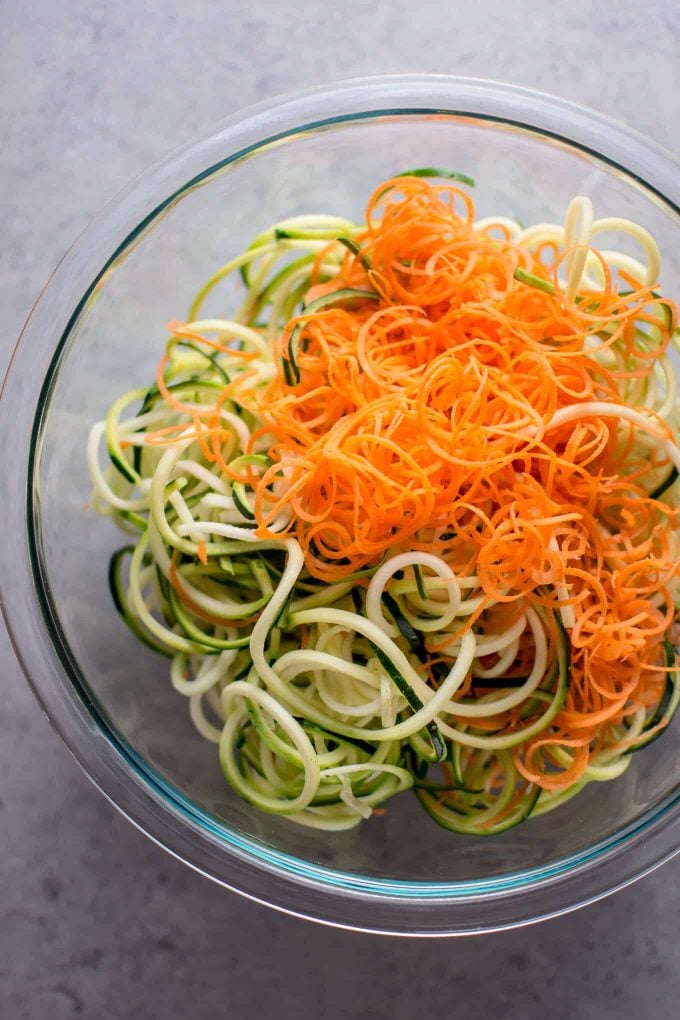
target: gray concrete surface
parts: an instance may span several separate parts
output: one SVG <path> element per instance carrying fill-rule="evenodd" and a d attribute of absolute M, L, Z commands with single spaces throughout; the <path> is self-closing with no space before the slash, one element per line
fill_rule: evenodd
<path fill-rule="evenodd" d="M 605 902 L 537 927 L 456 942 L 416 943 L 353 935 L 286 918 L 225 893 L 169 857 L 126 823 L 87 782 L 47 724 L 24 682 L 3 631 L 0 637 L 2 737 L 0 743 L 0 1016 L 5 1020 L 204 1018 L 311 1017 L 393 1020 L 422 1015 L 480 1020 L 543 1017 L 590 1020 L 677 1017 L 680 998 L 680 860 Z M 121 0 L 112 6 L 77 0 L 0 0 L 0 200 L 2 211 L 0 368 L 4 368 L 23 320 L 56 260 L 105 201 L 151 161 L 228 112 L 277 92 L 347 75 L 406 70 L 427 70 L 484 76 L 532 85 L 594 106 L 639 128 L 669 148 L 676 148 L 680 124 L 680 22 L 676 0 L 646 0 L 633 6 L 572 0 L 567 6 L 525 0 L 461 3 L 347 0 L 341 5 L 192 0 Z"/>

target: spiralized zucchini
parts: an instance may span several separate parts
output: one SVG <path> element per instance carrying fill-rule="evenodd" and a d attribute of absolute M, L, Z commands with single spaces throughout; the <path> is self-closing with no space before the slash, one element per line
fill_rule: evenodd
<path fill-rule="evenodd" d="M 408 304 L 388 299 L 375 236 L 401 200 L 470 201 L 456 184 L 433 186 L 422 177 L 462 176 L 420 170 L 381 185 L 386 217 L 359 224 L 328 215 L 287 218 L 258 236 L 247 250 L 219 269 L 198 292 L 185 323 L 173 323 L 156 382 L 122 395 L 90 433 L 87 454 L 96 510 L 111 517 L 131 538 L 110 562 L 109 578 L 116 607 L 135 636 L 170 661 L 170 683 L 186 699 L 197 732 L 216 745 L 224 775 L 235 792 L 258 808 L 312 828 L 339 830 L 356 826 L 387 800 L 410 787 L 435 821 L 461 834 L 490 835 L 559 806 L 590 782 L 614 779 L 631 765 L 631 753 L 664 731 L 680 699 L 673 635 L 678 605 L 664 615 L 664 600 L 677 600 L 678 408 L 675 371 L 663 347 L 671 334 L 677 344 L 675 308 L 655 291 L 640 302 L 629 329 L 604 316 L 571 347 L 618 381 L 616 398 L 572 399 L 541 419 L 538 413 L 519 426 L 512 441 L 540 451 L 565 434 L 558 456 L 568 458 L 566 430 L 583 431 L 594 418 L 628 451 L 630 463 L 647 456 L 650 472 L 621 492 L 649 494 L 658 502 L 657 525 L 665 528 L 666 558 L 677 568 L 661 578 L 646 611 L 666 620 L 662 634 L 645 645 L 644 680 L 622 697 L 621 710 L 584 730 L 587 739 L 574 742 L 572 655 L 576 653 L 585 603 L 570 572 L 536 576 L 524 595 L 510 588 L 491 598 L 488 564 L 480 550 L 464 567 L 444 528 L 417 531 L 411 543 L 387 538 L 381 553 L 354 563 L 302 544 L 290 493 L 296 487 L 295 457 L 273 438 L 257 402 L 275 382 L 281 394 L 297 394 L 311 368 L 310 317 L 329 323 L 328 309 L 362 309 L 363 322 L 379 310 Z M 597 220 L 587 197 L 573 200 L 562 223 L 522 227 L 506 216 L 470 223 L 467 236 L 492 251 L 494 243 L 518 254 L 509 278 L 492 287 L 567 307 L 597 309 L 598 292 L 657 287 L 661 260 L 655 241 L 643 227 L 623 219 Z M 611 571 L 626 570 L 636 554 L 623 531 L 617 536 L 612 513 L 596 522 L 600 556 Z M 205 303 L 217 304 L 221 281 L 236 272 L 244 279 L 244 302 L 231 320 L 205 315 Z M 614 250 L 595 252 L 590 240 L 603 232 L 629 235 L 640 246 L 640 260 Z M 557 525 L 545 547 L 551 563 L 578 564 L 579 552 Z M 413 281 L 419 257 L 417 249 L 399 271 Z M 494 513 L 487 498 L 469 511 L 485 521 Z M 338 562 L 347 564 L 335 577 L 318 576 Z M 432 254 L 422 274 L 442 272 Z M 552 268 L 540 269 L 544 252 L 552 252 Z M 652 538 L 637 535 L 639 557 Z M 281 504 L 263 523 L 265 507 Z M 422 305 L 418 322 L 434 315 Z M 583 470 L 598 470 L 595 454 Z"/>

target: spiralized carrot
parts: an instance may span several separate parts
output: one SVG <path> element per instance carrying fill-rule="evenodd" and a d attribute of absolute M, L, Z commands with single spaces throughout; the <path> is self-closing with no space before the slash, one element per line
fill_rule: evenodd
<path fill-rule="evenodd" d="M 566 252 L 534 250 L 475 228 L 472 200 L 457 187 L 403 177 L 382 183 L 368 203 L 366 230 L 356 239 L 370 268 L 348 251 L 338 277 L 324 288 L 375 288 L 381 303 L 360 301 L 295 319 L 276 344 L 284 357 L 293 327 L 302 325 L 298 382 L 289 383 L 281 370 L 258 397 L 258 413 L 272 438 L 273 465 L 256 486 L 255 510 L 260 536 L 269 538 L 268 522 L 286 506 L 291 510 L 289 530 L 301 544 L 310 574 L 331 584 L 375 562 L 388 551 L 424 548 L 437 552 L 455 568 L 476 573 L 489 600 L 574 608 L 572 685 L 557 721 L 561 747 L 575 747 L 572 765 L 557 776 L 526 765 L 549 741 L 536 741 L 517 754 L 518 767 L 546 790 L 574 783 L 588 765 L 588 751 L 581 737 L 645 703 L 645 683 L 659 684 L 643 667 L 660 662 L 660 641 L 674 613 L 668 587 L 678 575 L 677 553 L 666 539 L 678 521 L 677 512 L 647 496 L 643 483 L 655 467 L 621 442 L 620 420 L 590 415 L 546 432 L 556 411 L 591 401 L 619 403 L 625 380 L 648 377 L 676 327 L 677 309 L 665 298 L 671 320 L 663 317 L 652 287 L 627 277 L 630 292 L 623 296 L 604 261 L 605 288 L 580 288 L 577 302 L 566 302 L 558 274 Z M 616 529 L 618 547 L 627 545 L 634 560 L 630 568 L 608 566 L 598 525 L 603 520 Z M 592 351 L 608 348 L 620 337 L 625 338 L 627 363 L 605 368 Z M 294 483 L 274 498 L 271 485 L 282 461 L 294 466 Z M 531 287 L 514 277 L 518 267 L 552 285 L 553 292 Z M 659 335 L 650 350 L 636 342 L 636 333 L 651 326 Z M 555 596 L 561 585 L 568 597 Z"/>

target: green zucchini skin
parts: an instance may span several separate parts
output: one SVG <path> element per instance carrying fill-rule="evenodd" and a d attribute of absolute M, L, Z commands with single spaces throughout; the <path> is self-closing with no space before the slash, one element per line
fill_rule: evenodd
<path fill-rule="evenodd" d="M 622 753 L 631 754 L 645 747 L 649 746 L 661 737 L 666 731 L 680 704 L 680 672 L 674 668 L 676 664 L 676 653 L 675 648 L 669 641 L 665 640 L 664 645 L 665 665 L 667 669 L 662 696 L 654 712 L 645 725 L 639 738 Z"/>
<path fill-rule="evenodd" d="M 667 475 L 650 494 L 650 499 L 660 499 L 675 483 L 680 475 L 676 466 L 672 466 Z"/>
<path fill-rule="evenodd" d="M 379 301 L 381 296 L 373 291 L 350 288 L 342 288 L 329 294 L 318 297 L 305 306 L 300 314 L 302 316 L 312 314 L 340 303 L 362 300 Z M 284 376 L 288 385 L 292 386 L 300 382 L 301 376 L 297 361 L 300 338 L 304 327 L 304 323 L 298 323 L 292 330 L 288 345 L 288 355 L 282 359 L 282 365 Z"/>

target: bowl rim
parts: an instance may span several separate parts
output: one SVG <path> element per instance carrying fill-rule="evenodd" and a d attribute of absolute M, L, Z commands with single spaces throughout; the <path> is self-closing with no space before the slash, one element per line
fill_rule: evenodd
<path fill-rule="evenodd" d="M 120 740 L 95 706 L 60 630 L 41 565 L 39 538 L 32 527 L 39 498 L 35 483 L 42 424 L 62 351 L 94 288 L 113 262 L 152 225 L 162 210 L 218 170 L 292 134 L 388 115 L 447 114 L 499 123 L 554 139 L 598 158 L 680 214 L 680 163 L 669 153 L 634 130 L 576 104 L 516 85 L 455 76 L 410 74 L 349 79 L 288 94 L 235 113 L 212 130 L 183 145 L 131 182 L 90 224 L 60 262 L 36 302 L 16 345 L 0 396 L 0 460 L 15 483 L 0 509 L 8 541 L 0 556 L 0 600 L 14 650 L 31 687 L 56 731 L 94 784 L 142 832 L 196 870 L 231 890 L 291 914 L 358 931 L 430 936 L 498 930 L 553 916 L 597 899 L 647 873 L 680 850 L 680 791 L 601 844 L 548 868 L 486 881 L 462 883 L 420 883 L 370 879 L 327 869 L 262 846 L 212 822 Z M 597 149 L 601 134 L 607 134 L 607 155 Z M 49 338 L 57 333 L 62 337 L 55 350 Z M 100 268 L 93 276 L 92 251 Z M 18 451 L 22 461 L 15 480 Z M 15 392 L 23 398 L 17 408 Z"/>

